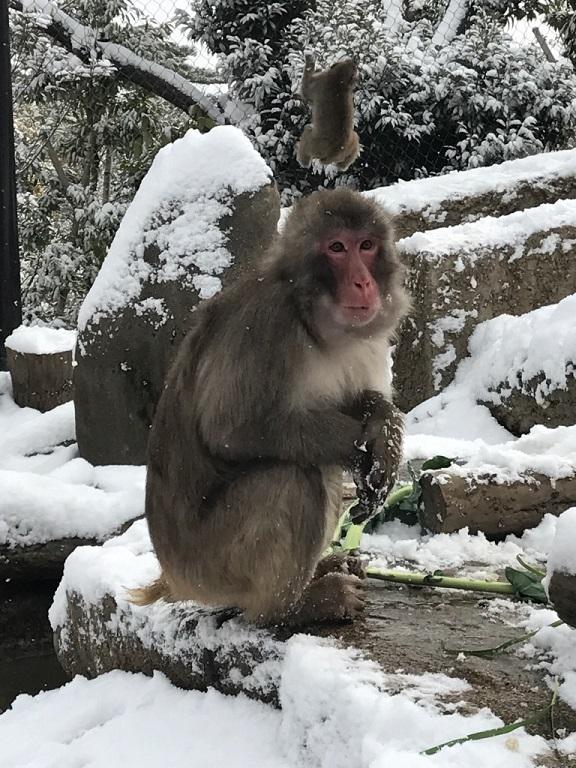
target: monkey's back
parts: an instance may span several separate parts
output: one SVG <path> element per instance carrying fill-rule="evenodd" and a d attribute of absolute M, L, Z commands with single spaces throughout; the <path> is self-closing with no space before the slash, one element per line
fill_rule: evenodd
<path fill-rule="evenodd" d="M 195 550 L 211 540 L 210 527 L 213 512 L 229 486 L 239 475 L 250 471 L 250 467 L 228 461 L 214 451 L 213 446 L 224 440 L 224 435 L 241 430 L 246 423 L 273 418 L 286 405 L 280 396 L 299 364 L 288 348 L 276 356 L 273 351 L 283 338 L 300 334 L 293 309 L 284 292 L 276 290 L 271 279 L 254 277 L 244 279 L 201 305 L 194 315 L 192 326 L 183 341 L 168 375 L 165 388 L 159 402 L 150 434 L 146 491 L 146 515 L 154 547 L 165 571 L 179 563 L 184 567 L 194 555 Z"/>

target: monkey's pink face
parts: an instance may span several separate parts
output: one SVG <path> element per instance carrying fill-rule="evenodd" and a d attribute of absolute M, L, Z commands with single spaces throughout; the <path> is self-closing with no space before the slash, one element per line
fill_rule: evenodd
<path fill-rule="evenodd" d="M 335 288 L 331 309 L 333 319 L 337 325 L 347 327 L 361 327 L 370 323 L 381 309 L 382 301 L 378 284 L 374 277 L 374 271 L 381 247 L 381 243 L 378 239 L 366 232 L 350 230 L 340 230 L 332 233 L 318 244 L 318 254 L 325 258 L 333 275 Z"/>

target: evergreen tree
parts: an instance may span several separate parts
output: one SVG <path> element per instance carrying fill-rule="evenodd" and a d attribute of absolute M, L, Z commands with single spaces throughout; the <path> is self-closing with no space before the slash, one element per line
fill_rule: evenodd
<path fill-rule="evenodd" d="M 16 135 L 17 171 L 24 313 L 25 319 L 74 323 L 77 310 L 98 271 L 123 214 L 159 147 L 182 134 L 193 121 L 163 100 L 119 79 L 109 62 L 96 60 L 88 64 L 52 41 L 27 13 L 11 14 Z M 170 41 L 171 25 L 151 23 L 126 0 L 80 0 L 73 11 L 81 21 L 97 31 L 100 37 L 131 46 L 131 50 L 190 75 L 186 61 L 192 49 Z"/>
<path fill-rule="evenodd" d="M 248 3 L 243 0 L 202 0 L 195 4 L 196 16 L 181 15 L 179 21 L 219 56 L 230 88 L 228 111 L 249 135 L 275 171 L 285 201 L 316 186 L 343 183 L 365 189 L 395 181 L 495 163 L 536 152 L 561 148 L 571 141 L 576 123 L 576 80 L 572 66 L 565 62 L 547 63 L 535 40 L 531 45 L 518 46 L 504 28 L 512 13 L 517 17 L 541 11 L 538 0 L 517 0 L 512 4 L 491 0 L 486 3 L 458 0 L 319 0 L 315 3 Z M 359 160 L 344 176 L 315 164 L 312 172 L 298 168 L 294 147 L 310 114 L 297 95 L 306 52 L 315 53 L 319 66 L 326 66 L 342 56 L 352 56 L 359 62 L 359 78 L 356 95 L 357 130 L 364 149 Z"/>

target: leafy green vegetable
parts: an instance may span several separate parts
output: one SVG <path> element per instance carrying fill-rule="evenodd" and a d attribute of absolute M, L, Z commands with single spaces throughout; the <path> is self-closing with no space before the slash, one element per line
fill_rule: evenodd
<path fill-rule="evenodd" d="M 539 628 L 535 630 L 504 642 L 494 647 L 477 649 L 460 648 L 456 649 L 444 647 L 444 651 L 450 655 L 456 655 L 463 654 L 476 657 L 491 659 L 495 658 L 512 646 L 517 645 L 530 639 L 536 635 L 543 628 Z M 546 626 L 551 627 L 557 627 L 564 624 L 563 620 L 558 620 Z"/>
<path fill-rule="evenodd" d="M 541 580 L 541 576 L 531 571 L 525 570 L 521 571 L 508 566 L 505 570 L 505 577 L 512 586 L 516 595 L 519 597 L 546 604 L 549 602 Z"/>
<path fill-rule="evenodd" d="M 449 458 L 442 455 L 437 455 L 425 461 L 422 466 L 422 471 L 448 468 L 450 466 L 455 462 L 456 458 Z"/>
<path fill-rule="evenodd" d="M 470 741 L 482 740 L 484 739 L 507 734 L 521 727 L 533 724 L 542 720 L 547 717 L 551 717 L 557 700 L 557 689 L 556 687 L 549 704 L 523 719 L 499 728 L 482 731 L 469 734 L 463 737 L 454 739 L 424 750 L 421 754 L 431 755 L 435 754 L 446 747 L 450 747 Z"/>

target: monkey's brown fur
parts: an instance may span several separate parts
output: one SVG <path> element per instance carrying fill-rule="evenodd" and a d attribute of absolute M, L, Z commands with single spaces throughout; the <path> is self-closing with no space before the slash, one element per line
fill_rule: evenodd
<path fill-rule="evenodd" d="M 143 605 L 163 597 L 172 600 L 191 599 L 208 605 L 241 608 L 249 620 L 263 624 L 275 622 L 297 623 L 353 617 L 362 606 L 358 577 L 320 567 L 314 579 L 315 570 L 334 531 L 340 511 L 342 468 L 370 455 L 387 472 L 395 473 L 401 436 L 401 420 L 388 402 L 390 387 L 387 360 L 389 341 L 408 305 L 388 217 L 376 203 L 344 188 L 316 193 L 295 204 L 280 238 L 260 268 L 200 306 L 168 376 L 150 435 L 146 498 L 146 513 L 153 544 L 162 568 L 162 577 L 148 588 L 132 591 L 133 600 Z M 338 230 L 368 232 L 378 244 L 378 259 L 371 273 L 383 302 L 373 321 L 361 327 L 336 327 L 325 311 L 338 289 L 323 257 L 318 255 L 318 241 Z M 370 440 L 362 453 L 354 445 Z M 390 427 L 394 433 L 378 439 Z"/>
<path fill-rule="evenodd" d="M 318 159 L 325 165 L 333 163 L 343 172 L 355 161 L 359 154 L 359 140 L 353 125 L 353 91 L 357 68 L 355 62 L 349 59 L 338 62 L 325 71 L 315 71 L 314 59 L 307 55 L 301 90 L 301 96 L 312 105 L 312 122 L 305 127 L 297 148 L 297 157 L 300 164 L 307 168 L 313 159 Z"/>

